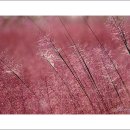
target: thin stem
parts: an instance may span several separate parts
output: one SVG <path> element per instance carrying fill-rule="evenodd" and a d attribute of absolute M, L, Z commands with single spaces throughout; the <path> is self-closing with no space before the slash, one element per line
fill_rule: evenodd
<path fill-rule="evenodd" d="M 77 74 L 74 69 L 73 66 L 71 64 L 68 58 L 67 58 L 67 56 L 66 57 L 68 60 L 70 64 L 70 66 L 68 64 L 63 57 L 57 49 L 54 44 L 52 43 L 53 46 L 54 47 L 55 51 L 59 56 L 65 64 L 70 71 L 76 80 L 86 96 L 87 97 L 91 105 L 94 112 L 96 112 L 96 111 L 91 100 L 88 94 L 86 91 L 84 86 L 79 78 L 77 75 Z M 64 54 L 65 54 L 65 53 Z M 70 67 L 71 66 L 71 67 Z"/>
<path fill-rule="evenodd" d="M 105 49 L 103 44 L 102 44 L 93 30 L 85 19 L 83 18 L 84 21 L 86 26 L 88 27 L 98 42 L 104 56 L 102 57 L 105 58 L 107 56 L 113 66 L 113 67 L 118 75 L 123 86 L 123 87 L 128 95 L 130 99 L 130 94 L 129 90 L 128 90 L 126 85 L 125 84 L 125 83 L 122 77 L 116 67 L 113 61 Z"/>
<path fill-rule="evenodd" d="M 37 95 L 32 91 L 28 85 L 26 85 L 26 83 L 8 65 L 4 63 L 4 61 L 1 58 L 0 61 L 5 66 L 12 72 L 12 73 L 25 87 L 29 89 L 31 93 L 33 93 L 34 96 L 36 97 L 36 99 L 38 99 Z M 39 106 L 41 105 L 39 104 Z M 23 92 L 22 92 L 23 93 Z M 23 95 L 23 94 L 22 94 Z M 40 108 L 40 107 L 39 108 Z"/>
<path fill-rule="evenodd" d="M 107 73 L 109 79 L 114 89 L 115 90 L 121 104 L 124 106 L 123 102 L 118 91 L 118 90 L 116 86 L 112 80 L 111 76 L 106 66 L 102 57 L 101 58 L 102 62 L 105 69 Z"/>
<path fill-rule="evenodd" d="M 114 21 L 114 23 L 118 30 L 120 35 L 121 39 L 123 42 L 129 54 L 130 54 L 130 49 L 129 49 L 127 40 L 124 32 L 121 26 L 122 25 L 117 24 L 117 22 L 115 18 L 113 17 L 112 17 Z"/>
<path fill-rule="evenodd" d="M 75 100 L 75 98 L 71 92 L 70 88 L 69 87 L 69 86 L 60 75 L 53 65 L 52 65 L 48 59 L 43 55 L 44 59 L 46 59 L 46 60 L 50 66 L 51 66 L 58 76 L 62 81 L 63 83 L 66 87 L 68 91 L 69 95 L 71 98 L 71 99 Z M 77 108 L 74 102 L 73 103 L 73 104 L 76 110 L 77 110 Z"/>
<path fill-rule="evenodd" d="M 81 54 L 73 39 L 67 29 L 60 17 L 58 17 L 60 21 L 68 35 L 76 49 L 85 67 L 85 71 L 89 74 L 89 76 L 94 87 L 97 91 L 97 93 L 103 104 L 107 112 L 109 113 L 109 111 L 107 107 L 101 94 L 99 89 L 98 88 L 94 79 L 90 71 L 90 70 L 87 65 L 85 61 L 84 60 L 84 59 Z"/>

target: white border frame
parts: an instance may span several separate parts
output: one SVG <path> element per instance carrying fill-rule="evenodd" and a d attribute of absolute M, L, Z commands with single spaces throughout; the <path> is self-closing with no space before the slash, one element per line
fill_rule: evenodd
<path fill-rule="evenodd" d="M 103 16 L 110 15 L 130 15 L 130 1 L 124 1 L 126 2 L 121 1 L 115 2 L 117 1 L 80 1 L 37 1 L 39 2 L 33 1 L 1 1 L 0 4 L 0 15 L 3 16 L 7 15 L 10 16 L 33 15 L 44 15 L 48 16 L 49 15 L 53 16 L 58 15 L 82 15 L 82 16 L 86 15 L 90 16 L 91 15 L 99 15 Z M 106 129 L 130 129 L 130 116 L 128 115 L 0 115 L 0 128 L 3 129 Z"/>
<path fill-rule="evenodd" d="M 48 15 L 70 15 L 103 15 L 101 16 L 106 15 L 130 15 L 130 1 L 108 1 L 0 1 L 0 15 Z"/>
<path fill-rule="evenodd" d="M 129 129 L 130 127 L 130 116 L 128 115 L 109 115 L 105 116 L 101 115 L 8 115 L 4 116 L 0 116 L 0 128 L 3 129 L 25 129 L 64 129 L 103 129 L 103 130 L 106 129 Z"/>

